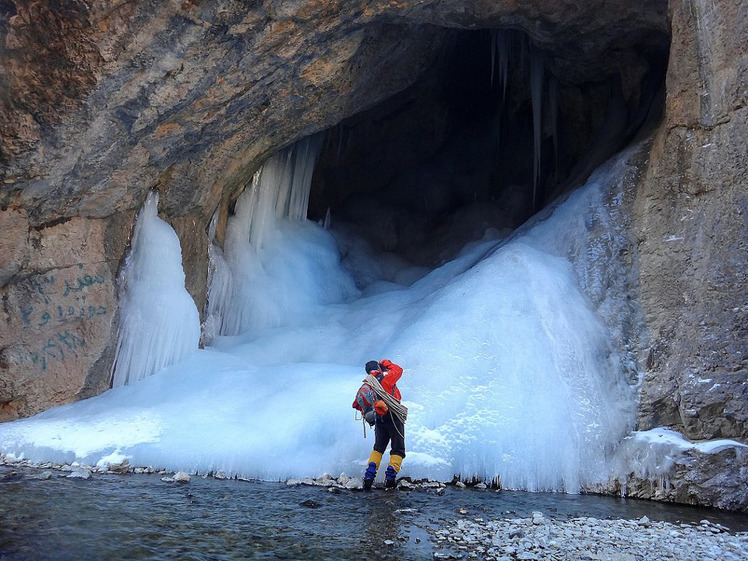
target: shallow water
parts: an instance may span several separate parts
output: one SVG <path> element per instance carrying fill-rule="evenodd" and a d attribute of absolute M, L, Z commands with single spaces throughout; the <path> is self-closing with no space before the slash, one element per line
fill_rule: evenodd
<path fill-rule="evenodd" d="M 189 484 L 164 483 L 158 475 L 95 475 L 89 480 L 67 479 L 61 471 L 48 480 L 30 479 L 29 472 L 0 466 L 0 560 L 119 560 L 352 559 L 404 560 L 432 559 L 434 550 L 426 528 L 449 523 L 465 516 L 482 519 L 529 517 L 533 511 L 542 511 L 549 519 L 588 516 L 599 518 L 638 518 L 646 514 L 652 520 L 695 522 L 706 519 L 737 531 L 748 531 L 748 516 L 712 510 L 650 502 L 595 496 L 447 489 L 442 497 L 431 491 L 385 491 L 332 493 L 322 487 L 289 487 L 281 483 L 264 483 L 194 477 Z"/>

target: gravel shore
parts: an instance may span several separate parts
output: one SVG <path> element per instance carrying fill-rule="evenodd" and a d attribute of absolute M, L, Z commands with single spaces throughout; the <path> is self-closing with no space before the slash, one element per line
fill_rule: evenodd
<path fill-rule="evenodd" d="M 697 561 L 748 561 L 748 532 L 730 533 L 726 527 L 705 520 L 698 524 L 677 524 L 650 521 L 646 516 L 638 520 L 605 520 L 583 517 L 566 520 L 553 520 L 535 511 L 531 518 L 496 520 L 485 520 L 478 518 L 458 520 L 455 525 L 429 530 L 437 548 L 435 559 L 481 559 L 489 561 L 542 560 L 567 561 L 656 561 L 660 560 Z"/>

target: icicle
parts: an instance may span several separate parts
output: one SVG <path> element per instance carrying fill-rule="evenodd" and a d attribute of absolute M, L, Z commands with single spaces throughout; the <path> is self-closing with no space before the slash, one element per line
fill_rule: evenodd
<path fill-rule="evenodd" d="M 544 58 L 542 54 L 534 49 L 530 51 L 530 73 L 531 95 L 533 118 L 534 154 L 532 206 L 534 211 L 536 209 L 537 187 L 540 171 L 542 125 L 541 121 L 542 115 L 542 98 L 544 73 L 545 69 Z"/>
<path fill-rule="evenodd" d="M 511 35 L 507 32 L 502 32 L 499 36 L 499 80 L 502 87 L 502 101 L 505 101 L 508 82 L 508 66 L 511 53 Z"/>
<path fill-rule="evenodd" d="M 497 42 L 498 44 L 498 34 L 501 31 L 495 30 L 490 30 L 491 46 L 491 66 L 490 83 L 491 87 L 493 87 L 496 62 L 496 56 L 498 49 Z"/>
<path fill-rule="evenodd" d="M 293 221 L 305 221 L 308 208 L 308 201 L 313 171 L 322 145 L 322 135 L 317 135 L 303 139 L 295 144 L 284 149 L 274 155 L 263 165 L 257 181 L 253 181 L 252 189 L 256 191 L 252 214 L 249 218 L 251 223 L 250 242 L 258 250 L 261 246 L 264 233 L 274 227 L 276 219 L 287 218 Z"/>
<path fill-rule="evenodd" d="M 551 74 L 549 78 L 549 104 L 552 136 L 554 151 L 554 171 L 557 180 L 558 176 L 558 114 L 559 94 L 559 83 L 558 79 L 555 75 Z"/>
<path fill-rule="evenodd" d="M 493 87 L 495 69 L 498 61 L 498 83 L 502 90 L 501 100 L 498 109 L 496 113 L 494 129 L 495 133 L 495 148 L 498 154 L 500 148 L 501 138 L 501 127 L 502 115 L 506 98 L 506 94 L 508 82 L 509 61 L 511 56 L 512 44 L 515 38 L 511 31 L 505 30 L 491 30 L 491 86 Z"/>
<path fill-rule="evenodd" d="M 329 230 L 331 225 L 331 211 L 330 207 L 328 207 L 326 213 L 323 224 L 323 228 L 326 230 Z"/>
<path fill-rule="evenodd" d="M 200 333 L 199 315 L 193 300 L 185 288 L 180 243 L 175 231 L 165 222 L 157 217 L 158 193 L 152 190 L 137 218 L 131 251 L 121 275 L 122 286 L 120 318 L 117 347 L 113 367 L 113 387 L 127 385 L 138 381 L 169 365 L 180 361 L 198 348 Z"/>
<path fill-rule="evenodd" d="M 289 205 L 286 217 L 293 221 L 303 221 L 307 217 L 309 196 L 315 165 L 320 151 L 322 140 L 322 134 L 302 139 L 296 146 L 295 159 Z"/>
<path fill-rule="evenodd" d="M 498 61 L 498 84 L 502 89 L 502 102 L 505 100 L 508 81 L 508 65 L 511 54 L 512 36 L 510 31 L 504 30 L 491 30 L 491 85 L 493 87 L 495 70 Z"/>
<path fill-rule="evenodd" d="M 231 273 L 222 250 L 215 240 L 217 222 L 219 212 L 218 208 L 212 217 L 208 232 L 210 243 L 208 247 L 209 268 L 208 275 L 208 284 L 209 290 L 206 309 L 206 318 L 202 328 L 202 340 L 204 344 L 209 345 L 217 335 L 221 333 L 222 318 L 226 315 L 224 308 L 229 301 L 232 290 L 232 280 Z"/>

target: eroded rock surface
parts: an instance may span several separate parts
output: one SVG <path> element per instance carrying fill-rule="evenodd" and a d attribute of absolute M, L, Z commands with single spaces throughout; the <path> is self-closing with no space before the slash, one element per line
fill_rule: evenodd
<path fill-rule="evenodd" d="M 116 272 L 118 263 L 107 262 L 105 247 L 114 238 L 107 230 L 107 221 L 78 217 L 40 229 L 29 228 L 21 213 L 9 210 L 0 213 L 1 219 L 17 244 L 14 252 L 24 258 L 3 269 L 13 280 L 0 288 L 3 304 L 2 327 L 0 331 L 0 389 L 0 419 L 5 420 L 29 415 L 49 406 L 95 395 L 109 386 L 109 371 L 116 329 L 117 305 Z"/>
<path fill-rule="evenodd" d="M 748 137 L 748 51 L 748 9 L 730 2 L 691 1 L 672 4 L 673 42 L 669 71 L 666 122 L 655 140 L 648 176 L 639 195 L 637 218 L 640 260 L 641 301 L 651 338 L 642 392 L 640 427 L 672 426 L 692 439 L 735 438 L 748 442 L 748 188 L 748 159 L 744 156 Z"/>

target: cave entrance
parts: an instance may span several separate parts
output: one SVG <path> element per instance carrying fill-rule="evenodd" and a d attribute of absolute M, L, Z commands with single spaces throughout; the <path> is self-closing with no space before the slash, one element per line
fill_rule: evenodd
<path fill-rule="evenodd" d="M 329 210 L 333 227 L 342 226 L 367 240 L 375 252 L 394 252 L 417 266 L 432 267 L 451 259 L 464 243 L 486 236 L 506 236 L 550 202 L 583 182 L 595 168 L 634 139 L 648 125 L 657 121 L 662 109 L 665 71 L 669 45 L 661 38 L 643 38 L 618 60 L 618 66 L 591 75 L 565 72 L 552 53 L 537 49 L 524 32 L 513 30 L 456 31 L 450 34 L 439 57 L 413 86 L 328 130 L 312 183 L 308 218 L 323 221 Z"/>

